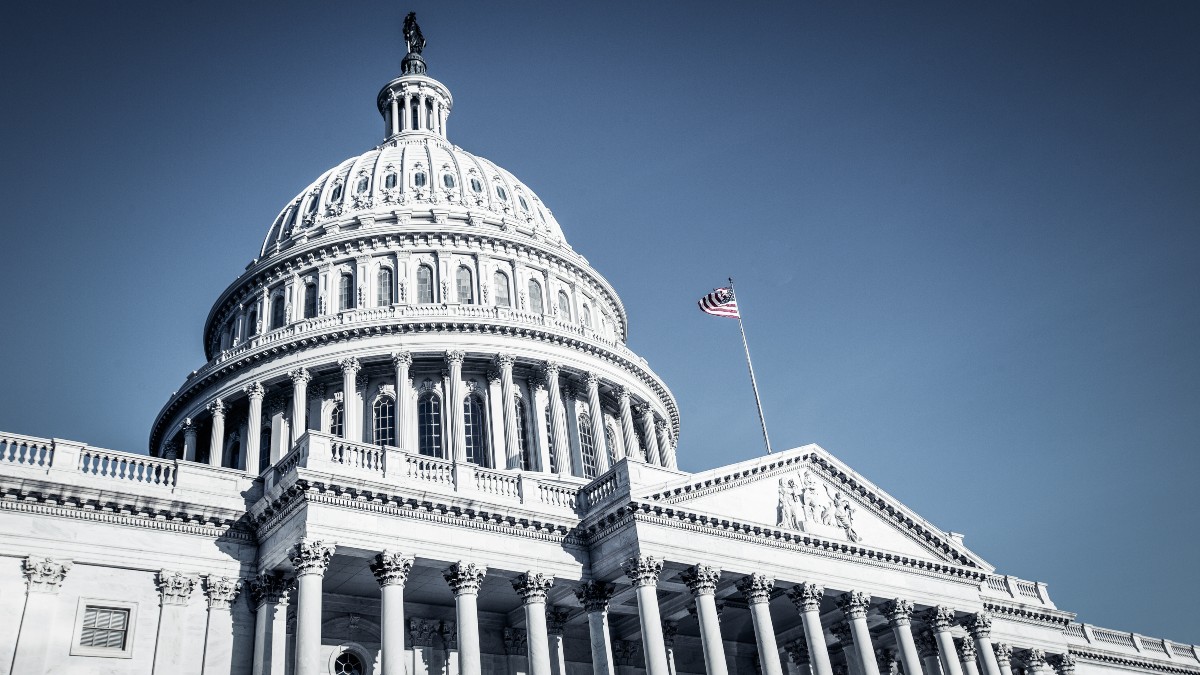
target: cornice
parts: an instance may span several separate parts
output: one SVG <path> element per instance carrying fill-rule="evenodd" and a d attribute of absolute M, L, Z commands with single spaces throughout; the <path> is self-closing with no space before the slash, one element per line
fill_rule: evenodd
<path fill-rule="evenodd" d="M 1052 626 L 1061 630 L 1065 629 L 1068 624 L 1075 619 L 1076 614 L 1069 612 L 1032 607 L 1027 605 L 1015 603 L 1006 603 L 991 599 L 984 599 L 984 607 L 986 611 L 1010 621 L 1042 626 Z"/>
<path fill-rule="evenodd" d="M 1161 672 L 1174 673 L 1185 675 L 1193 675 L 1200 672 L 1200 666 L 1194 667 L 1176 663 L 1167 663 L 1085 647 L 1072 645 L 1068 648 L 1070 654 L 1078 659 L 1134 667 Z"/>

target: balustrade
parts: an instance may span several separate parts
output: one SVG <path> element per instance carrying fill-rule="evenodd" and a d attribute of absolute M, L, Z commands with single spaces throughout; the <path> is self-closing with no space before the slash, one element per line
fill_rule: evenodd
<path fill-rule="evenodd" d="M 40 439 L 12 434 L 0 434 L 0 463 L 18 464 L 23 466 L 50 467 L 53 461 L 53 442 L 47 439 Z"/>

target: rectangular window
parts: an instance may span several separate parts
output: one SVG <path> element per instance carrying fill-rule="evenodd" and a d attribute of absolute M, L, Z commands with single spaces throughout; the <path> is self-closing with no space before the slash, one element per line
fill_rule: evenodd
<path fill-rule="evenodd" d="M 113 601 L 88 598 L 81 598 L 79 601 L 71 650 L 71 655 L 119 658 L 132 658 L 133 628 L 136 622 L 136 604 L 119 601 Z"/>

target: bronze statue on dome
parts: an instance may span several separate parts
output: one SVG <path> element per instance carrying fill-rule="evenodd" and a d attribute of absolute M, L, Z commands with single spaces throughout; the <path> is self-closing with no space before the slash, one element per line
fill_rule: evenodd
<path fill-rule="evenodd" d="M 415 12 L 409 12 L 406 17 L 403 26 L 403 34 L 406 42 L 408 53 L 413 54 L 421 54 L 426 43 L 415 17 Z"/>

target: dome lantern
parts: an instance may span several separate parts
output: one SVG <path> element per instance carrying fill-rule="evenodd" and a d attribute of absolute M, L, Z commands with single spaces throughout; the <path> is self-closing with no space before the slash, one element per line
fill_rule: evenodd
<path fill-rule="evenodd" d="M 388 83 L 381 89 L 377 98 L 377 106 L 385 122 L 385 140 L 404 134 L 426 134 L 446 138 L 446 122 L 454 101 L 448 89 L 441 83 L 426 75 L 426 65 L 422 55 L 425 44 L 425 40 L 415 18 L 415 13 L 410 12 L 405 19 L 404 34 L 407 52 L 401 64 L 401 75 Z"/>

